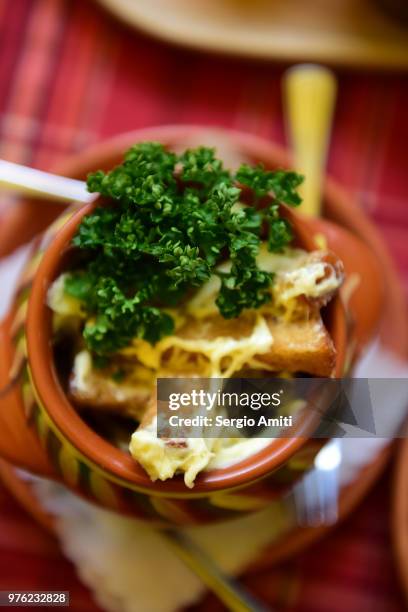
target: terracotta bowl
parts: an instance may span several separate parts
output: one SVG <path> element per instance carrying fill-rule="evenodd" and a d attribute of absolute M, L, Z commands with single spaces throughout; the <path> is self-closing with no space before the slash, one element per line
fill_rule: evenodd
<path fill-rule="evenodd" d="M 188 490 L 180 477 L 164 482 L 152 483 L 142 468 L 124 452 L 116 448 L 89 428 L 69 402 L 59 383 L 52 356 L 51 335 L 51 315 L 45 300 L 47 289 L 58 273 L 62 259 L 82 217 L 93 209 L 94 203 L 75 211 L 69 210 L 51 226 L 34 245 L 33 256 L 22 277 L 13 307 L 1 330 L 3 336 L 0 377 L 4 382 L 12 369 L 12 375 L 20 374 L 6 396 L 0 400 L 0 413 L 7 402 L 7 412 L 0 435 L 0 453 L 8 460 L 33 472 L 60 479 L 75 491 L 104 506 L 148 520 L 181 524 L 220 520 L 262 508 L 278 495 L 310 466 L 321 442 L 304 436 L 275 440 L 262 451 L 227 469 L 209 471 L 200 475 L 193 490 Z M 326 312 L 327 324 L 337 350 L 336 376 L 341 377 L 352 360 L 352 355 L 362 348 L 374 331 L 381 309 L 381 277 L 377 261 L 361 241 L 345 230 L 326 221 L 304 219 L 293 213 L 293 223 L 298 242 L 309 251 L 315 248 L 315 234 L 324 234 L 330 247 L 343 259 L 347 273 L 358 276 L 359 282 L 348 304 L 347 314 L 338 296 Z M 238 133 L 223 135 L 221 145 L 219 135 L 188 126 L 140 131 L 115 140 L 73 162 L 71 166 L 62 170 L 69 176 L 83 176 L 91 170 L 110 167 L 119 162 L 125 149 L 136 141 L 155 139 L 173 148 L 211 141 L 223 151 L 227 143 L 230 148 L 223 156 L 235 155 L 254 161 L 262 160 L 268 168 L 286 166 L 287 159 L 264 142 Z"/>

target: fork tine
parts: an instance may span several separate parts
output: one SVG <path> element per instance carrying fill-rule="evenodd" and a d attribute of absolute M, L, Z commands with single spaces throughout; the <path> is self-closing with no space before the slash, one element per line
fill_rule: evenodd
<path fill-rule="evenodd" d="M 324 446 L 316 457 L 314 466 L 294 488 L 293 496 L 298 523 L 302 526 L 316 526 L 332 524 L 338 519 L 339 470 L 341 461 L 341 440 L 334 439 Z"/>

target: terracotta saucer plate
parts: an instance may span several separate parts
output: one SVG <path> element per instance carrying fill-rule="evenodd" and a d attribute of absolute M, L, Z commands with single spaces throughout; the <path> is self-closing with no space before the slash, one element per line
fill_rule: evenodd
<path fill-rule="evenodd" d="M 190 126 L 167 126 L 156 128 L 151 128 L 121 135 L 94 148 L 69 159 L 55 169 L 59 173 L 76 178 L 84 178 L 89 171 L 112 166 L 112 151 L 124 151 L 136 141 L 147 140 L 157 140 L 176 148 L 212 143 L 231 166 L 242 161 L 262 161 L 267 166 L 286 166 L 289 160 L 286 153 L 279 147 L 255 136 L 219 129 Z M 386 286 L 386 298 L 380 332 L 382 343 L 390 350 L 405 357 L 408 353 L 408 325 L 405 301 L 393 263 L 378 231 L 364 213 L 334 181 L 328 179 L 325 186 L 326 199 L 324 216 L 350 230 L 365 241 L 380 258 Z M 60 213 L 61 208 L 52 204 L 42 206 L 28 199 L 7 211 L 0 228 L 0 252 L 2 256 L 46 227 L 51 220 Z M 268 546 L 261 557 L 251 566 L 250 570 L 270 566 L 297 553 L 326 534 L 333 527 L 305 528 L 296 527 L 279 540 Z M 355 482 L 342 488 L 339 507 L 340 520 L 346 518 L 364 497 L 379 476 L 390 455 L 389 445 L 371 462 L 358 473 Z M 0 460 L 0 477 L 6 487 L 38 521 L 52 531 L 53 519 L 43 511 L 30 486 L 13 466 Z"/>

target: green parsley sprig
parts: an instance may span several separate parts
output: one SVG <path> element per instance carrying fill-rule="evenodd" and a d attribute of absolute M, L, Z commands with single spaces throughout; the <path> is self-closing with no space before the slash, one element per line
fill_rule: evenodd
<path fill-rule="evenodd" d="M 65 291 L 82 302 L 88 318 L 83 333 L 86 345 L 96 356 L 107 356 L 127 345 L 135 336 L 153 343 L 174 330 L 173 318 L 165 311 L 165 307 L 177 305 L 195 289 L 203 285 L 213 273 L 221 276 L 221 288 L 216 300 L 221 315 L 226 318 L 235 318 L 245 309 L 258 307 L 270 300 L 269 288 L 272 281 L 272 275 L 259 269 L 256 260 L 261 240 L 261 233 L 266 225 L 269 251 L 279 251 L 293 239 L 290 224 L 279 215 L 279 202 L 297 207 L 301 200 L 296 190 L 303 178 L 298 174 L 281 170 L 275 172 L 267 171 L 260 165 L 254 167 L 242 165 L 235 174 L 224 168 L 213 149 L 202 147 L 188 150 L 180 155 L 167 151 L 160 143 L 146 142 L 135 145 L 127 152 L 123 163 L 107 173 L 100 171 L 89 175 L 87 183 L 90 192 L 98 192 L 108 200 L 108 205 L 98 207 L 83 219 L 72 243 L 87 256 L 81 269 L 71 271 L 66 278 Z M 252 191 L 254 206 L 238 206 L 243 187 Z M 228 258 L 231 262 L 230 272 L 216 271 L 217 264 Z M 258 208 L 256 204 L 267 196 L 268 204 Z"/>

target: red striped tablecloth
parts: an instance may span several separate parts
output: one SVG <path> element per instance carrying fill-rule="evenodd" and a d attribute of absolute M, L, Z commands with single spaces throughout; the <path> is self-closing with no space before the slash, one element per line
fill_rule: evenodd
<path fill-rule="evenodd" d="M 175 123 L 194 123 L 229 127 L 251 132 L 279 142 L 284 142 L 280 89 L 283 66 L 207 56 L 170 47 L 149 39 L 117 23 L 91 0 L 0 0 L 0 157 L 46 169 L 67 155 L 122 131 L 153 125 Z M 408 136 L 408 80 L 400 75 L 339 72 L 339 96 L 329 160 L 329 170 L 349 191 L 378 223 L 399 267 L 403 281 L 408 290 L 408 251 L 406 247 L 408 222 L 408 174 L 405 165 Z M 261 572 L 247 583 L 279 608 L 301 612 L 362 612 L 393 612 L 404 608 L 396 577 L 390 547 L 389 520 L 389 475 L 389 471 L 357 512 L 325 541 L 273 572 Z M 4 490 L 0 489 L 0 589 L 36 589 L 59 588 L 71 591 L 71 609 L 83 612 L 97 609 L 86 590 L 79 582 L 72 567 L 62 556 L 56 544 L 19 509 Z M 217 609 L 217 604 L 209 598 L 200 609 Z M 0 200 L 0 216 L 6 214 L 7 204 Z"/>

